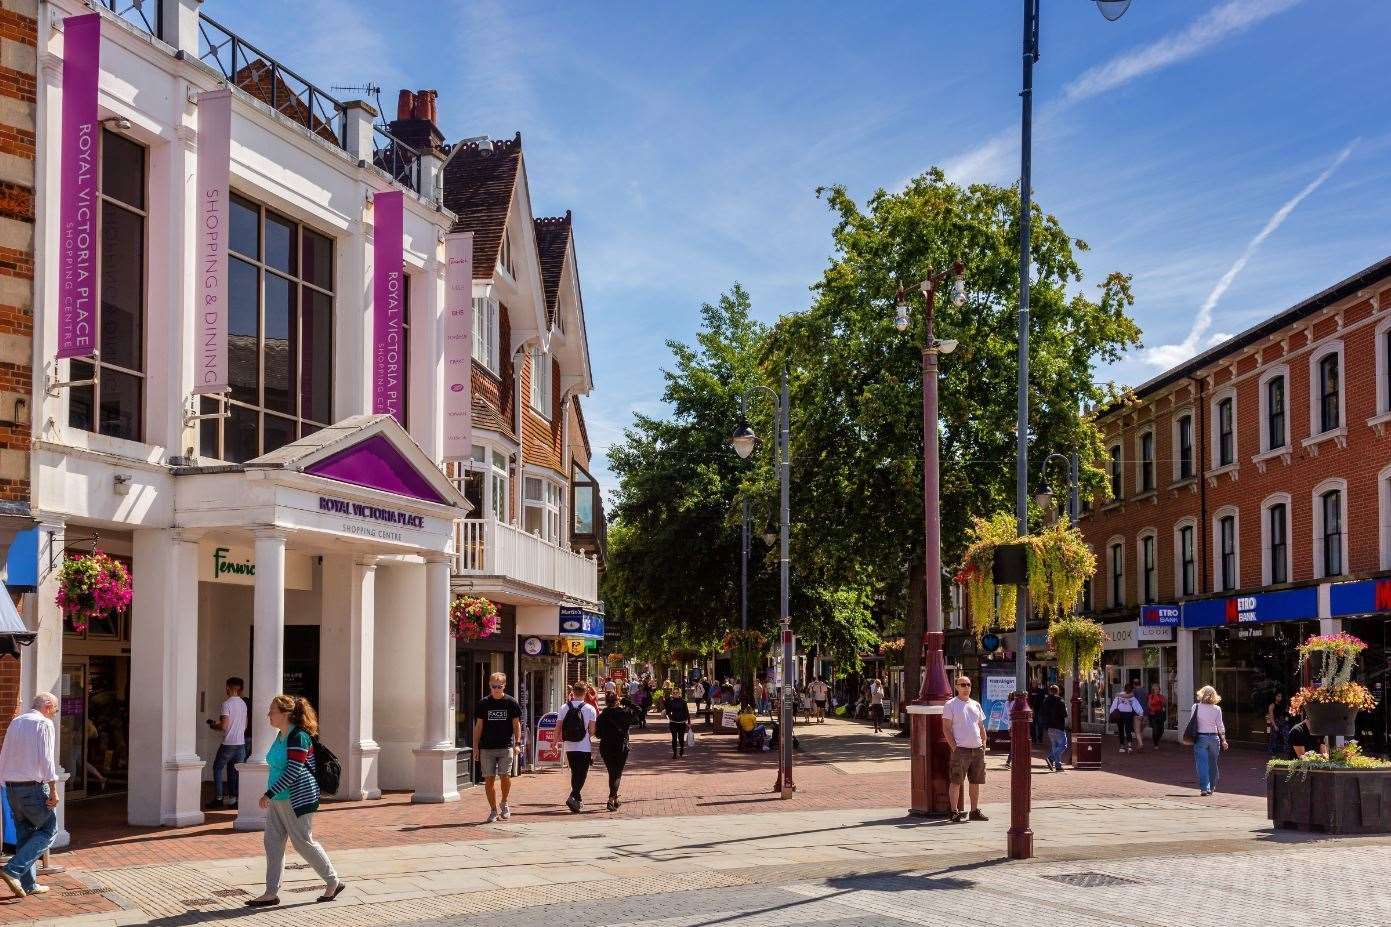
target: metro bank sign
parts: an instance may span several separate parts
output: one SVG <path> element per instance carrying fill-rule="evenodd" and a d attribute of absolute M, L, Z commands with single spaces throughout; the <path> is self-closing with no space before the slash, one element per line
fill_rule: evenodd
<path fill-rule="evenodd" d="M 1314 587 L 1245 596 L 1236 596 L 1185 602 L 1182 607 L 1182 627 L 1190 629 L 1263 622 L 1313 620 L 1318 618 L 1318 589 Z"/>

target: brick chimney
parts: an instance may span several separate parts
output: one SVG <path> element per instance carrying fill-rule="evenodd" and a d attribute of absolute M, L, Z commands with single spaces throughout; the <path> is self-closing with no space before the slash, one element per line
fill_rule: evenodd
<path fill-rule="evenodd" d="M 436 125 L 438 94 L 436 90 L 419 90 L 413 91 L 404 89 L 399 92 L 396 119 L 389 124 L 391 134 L 406 144 L 418 150 L 441 149 L 444 142 L 443 134 Z"/>

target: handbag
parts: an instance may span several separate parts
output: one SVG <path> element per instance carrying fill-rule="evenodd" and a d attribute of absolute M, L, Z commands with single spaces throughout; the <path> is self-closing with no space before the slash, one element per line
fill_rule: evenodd
<path fill-rule="evenodd" d="M 1196 741 L 1198 734 L 1198 721 L 1196 711 L 1198 705 L 1194 705 L 1183 734 L 1182 741 L 1183 745 L 1193 745 Z"/>

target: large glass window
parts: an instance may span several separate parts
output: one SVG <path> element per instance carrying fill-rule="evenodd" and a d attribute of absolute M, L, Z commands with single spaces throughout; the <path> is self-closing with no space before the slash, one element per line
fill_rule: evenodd
<path fill-rule="evenodd" d="M 202 421 L 202 454 L 233 462 L 242 462 L 260 456 L 332 423 L 333 241 L 238 195 L 231 198 L 229 277 L 229 339 L 230 417 Z M 202 397 L 203 413 L 217 412 L 216 399 Z"/>
<path fill-rule="evenodd" d="M 1193 596 L 1196 591 L 1196 562 L 1194 540 L 1194 528 L 1190 525 L 1184 525 L 1179 531 L 1181 584 L 1180 588 L 1182 596 Z"/>
<path fill-rule="evenodd" d="M 69 364 L 72 381 L 92 381 L 100 368 L 99 383 L 71 388 L 69 407 L 69 427 L 136 441 L 143 439 L 144 356 L 143 351 L 146 257 L 146 148 L 116 133 L 103 129 L 100 145 L 98 232 L 99 251 L 97 260 L 99 288 L 98 314 L 95 320 L 97 361 L 73 359 Z"/>
<path fill-rule="evenodd" d="M 1187 479 L 1193 477 L 1193 421 L 1191 415 L 1183 415 L 1178 421 L 1179 480 Z"/>
<path fill-rule="evenodd" d="M 491 517 L 507 522 L 509 491 L 508 455 L 481 445 L 473 445 L 471 459 L 459 462 L 458 486 L 473 507 L 469 517 L 477 519 Z"/>
<path fill-rule="evenodd" d="M 1220 587 L 1222 591 L 1231 591 L 1237 589 L 1236 518 L 1229 515 L 1220 519 L 1219 524 L 1220 556 Z"/>
<path fill-rule="evenodd" d="M 1226 466 L 1235 462 L 1234 430 L 1234 400 L 1229 397 L 1221 400 L 1218 404 L 1218 466 Z"/>
<path fill-rule="evenodd" d="M 1323 357 L 1318 363 L 1319 385 L 1319 399 L 1320 433 L 1340 428 L 1340 376 L 1339 371 L 1340 353 L 1333 352 Z"/>
<path fill-rule="evenodd" d="M 1269 552 L 1270 564 L 1270 581 L 1273 585 L 1289 582 L 1288 569 L 1287 505 L 1278 502 L 1268 509 Z"/>
<path fill-rule="evenodd" d="M 1342 543 L 1343 537 L 1342 520 L 1341 491 L 1336 489 L 1324 492 L 1320 498 L 1322 510 L 1322 559 L 1324 576 L 1335 576 L 1343 573 L 1343 552 Z"/>
<path fill-rule="evenodd" d="M 1142 604 L 1152 603 L 1155 599 L 1156 570 L 1155 539 L 1154 535 L 1147 535 L 1141 539 L 1142 567 Z"/>
<path fill-rule="evenodd" d="M 1109 449 L 1110 465 L 1110 492 L 1112 501 L 1120 500 L 1122 496 L 1122 475 L 1121 450 L 1119 445 L 1114 445 Z"/>
<path fill-rule="evenodd" d="M 1283 376 L 1277 376 L 1270 379 L 1266 385 L 1267 413 L 1267 449 L 1271 450 L 1283 447 L 1286 443 L 1285 380 Z"/>
<path fill-rule="evenodd" d="M 1141 435 L 1140 442 L 1141 459 L 1140 464 L 1140 492 L 1148 492 L 1154 490 L 1155 486 L 1154 479 L 1154 437 L 1153 432 L 1147 432 Z"/>
<path fill-rule="evenodd" d="M 561 539 L 561 487 L 547 479 L 529 476 L 524 479 L 524 520 L 523 527 L 526 532 L 540 536 L 549 543 L 559 543 Z"/>

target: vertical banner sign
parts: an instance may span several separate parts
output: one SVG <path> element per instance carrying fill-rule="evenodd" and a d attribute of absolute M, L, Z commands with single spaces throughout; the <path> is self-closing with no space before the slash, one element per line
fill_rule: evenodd
<path fill-rule="evenodd" d="M 473 315 L 472 294 L 473 232 L 455 232 L 445 238 L 444 371 L 446 388 L 444 394 L 444 435 L 443 456 L 445 460 L 465 460 L 471 458 L 471 384 Z"/>
<path fill-rule="evenodd" d="M 227 307 L 229 175 L 230 165 L 231 90 L 200 92 L 198 100 L 197 197 L 197 292 L 195 296 L 198 330 L 194 393 L 221 393 L 228 388 L 228 311 Z"/>
<path fill-rule="evenodd" d="M 373 375 L 373 414 L 391 414 L 404 426 L 403 393 L 405 372 L 402 365 L 404 346 L 402 342 L 404 313 L 403 258 L 403 195 L 400 191 L 378 192 L 373 195 L 374 240 L 373 345 L 372 363 Z"/>
<path fill-rule="evenodd" d="M 90 357 L 95 351 L 95 224 L 97 201 L 96 162 L 99 130 L 97 102 L 100 37 L 100 13 L 65 17 L 62 73 L 60 211 L 58 338 L 57 358 Z"/>

